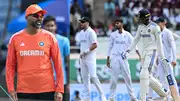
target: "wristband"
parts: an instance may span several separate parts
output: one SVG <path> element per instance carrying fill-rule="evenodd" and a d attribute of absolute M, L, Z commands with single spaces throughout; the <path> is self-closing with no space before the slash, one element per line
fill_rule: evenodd
<path fill-rule="evenodd" d="M 89 48 L 83 52 L 87 53 L 86 54 L 90 52 L 90 49 Z"/>

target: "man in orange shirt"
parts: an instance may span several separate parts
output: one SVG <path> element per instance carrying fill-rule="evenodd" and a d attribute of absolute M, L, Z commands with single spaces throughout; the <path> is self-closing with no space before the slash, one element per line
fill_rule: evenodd
<path fill-rule="evenodd" d="M 57 41 L 55 37 L 52 33 L 41 28 L 42 21 L 44 16 L 45 13 L 46 15 L 46 11 L 41 9 L 38 5 L 34 4 L 29 6 L 26 10 L 26 12 L 27 28 L 24 29 L 14 34 L 11 38 L 8 45 L 8 51 L 6 65 L 6 80 L 8 91 L 15 101 L 19 98 L 32 99 L 49 100 L 62 101 L 62 95 L 64 92 L 63 74 L 62 69 L 62 65 L 60 53 Z M 53 61 L 56 73 L 56 81 L 54 81 L 53 71 L 51 61 L 51 57 Z M 17 89 L 14 89 L 14 81 L 15 71 L 17 71 Z"/>

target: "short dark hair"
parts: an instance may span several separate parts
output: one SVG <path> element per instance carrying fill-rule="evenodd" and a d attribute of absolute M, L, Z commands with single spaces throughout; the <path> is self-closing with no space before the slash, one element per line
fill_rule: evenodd
<path fill-rule="evenodd" d="M 56 21 L 55 17 L 49 15 L 45 17 L 43 21 L 43 25 L 44 25 L 50 21 L 52 21 L 56 22 Z"/>
<path fill-rule="evenodd" d="M 123 24 L 123 19 L 118 17 L 114 19 L 115 24 L 117 22 L 119 22 Z"/>
<path fill-rule="evenodd" d="M 160 17 L 154 22 L 158 23 L 162 22 L 166 22 L 166 19 L 165 18 L 161 16 L 162 17 Z"/>

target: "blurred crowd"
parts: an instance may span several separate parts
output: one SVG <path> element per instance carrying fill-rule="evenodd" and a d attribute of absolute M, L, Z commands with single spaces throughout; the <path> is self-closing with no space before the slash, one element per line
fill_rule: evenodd
<path fill-rule="evenodd" d="M 71 45 L 74 46 L 78 44 L 76 38 L 77 35 L 78 37 L 78 31 L 80 31 L 78 20 L 79 18 L 80 20 L 81 16 L 86 16 L 90 18 L 91 22 L 90 24 L 92 28 L 96 31 L 98 37 L 103 36 L 108 36 L 113 30 L 113 19 L 118 18 L 116 17 L 121 17 L 123 20 L 125 30 L 130 31 L 128 32 L 136 31 L 138 23 L 137 17 L 138 11 L 144 8 L 148 9 L 151 13 L 153 22 L 156 19 L 161 16 L 165 17 L 168 23 L 167 22 L 167 27 L 172 29 L 175 30 L 180 30 L 180 0 L 132 0 L 104 0 L 104 8 L 102 8 L 102 12 L 104 12 L 104 16 L 103 21 L 100 21 L 96 20 L 96 15 L 92 15 L 94 11 L 96 11 L 97 10 L 93 8 L 94 6 L 95 1 L 91 0 L 85 0 L 83 8 L 79 6 L 78 1 L 74 0 L 74 2 L 71 6 L 70 12 L 71 32 Z"/>

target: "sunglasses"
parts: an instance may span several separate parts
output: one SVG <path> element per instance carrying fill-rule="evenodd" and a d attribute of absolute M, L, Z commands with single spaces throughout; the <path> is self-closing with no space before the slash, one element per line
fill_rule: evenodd
<path fill-rule="evenodd" d="M 37 18 L 41 17 L 41 18 L 45 15 L 42 13 L 36 13 L 34 14 L 30 14 L 34 17 Z"/>
<path fill-rule="evenodd" d="M 81 21 L 81 23 L 85 23 L 87 21 Z"/>

